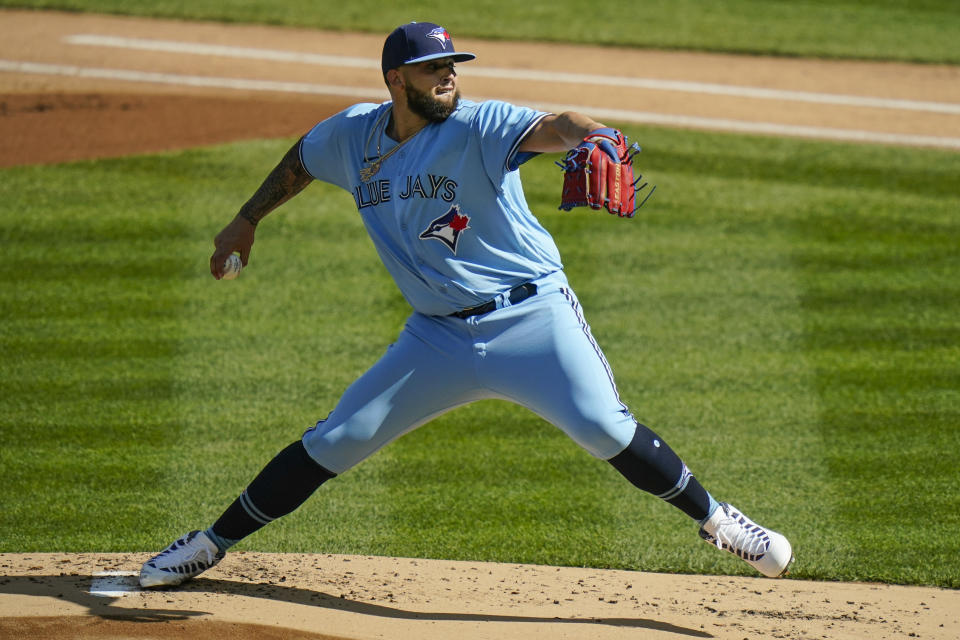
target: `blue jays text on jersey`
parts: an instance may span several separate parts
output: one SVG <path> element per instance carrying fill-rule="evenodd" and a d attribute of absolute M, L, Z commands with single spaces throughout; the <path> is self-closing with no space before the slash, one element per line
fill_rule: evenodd
<path fill-rule="evenodd" d="M 300 150 L 302 164 L 313 177 L 339 186 L 351 193 L 376 250 L 401 292 L 416 311 L 430 315 L 444 315 L 486 302 L 517 285 L 563 269 L 554 241 L 529 210 L 519 178 L 517 149 L 525 135 L 548 114 L 498 101 L 474 102 L 464 100 L 446 121 L 430 124 L 400 146 L 384 133 L 391 103 L 356 105 L 318 124 L 303 139 Z M 376 173 L 365 182 L 360 173 L 371 160 L 377 162 Z"/>
<path fill-rule="evenodd" d="M 457 182 L 445 176 L 440 176 L 429 174 L 424 178 L 420 176 L 407 176 L 404 182 L 405 185 L 397 197 L 404 199 L 415 197 L 434 199 L 438 198 L 446 202 L 453 202 L 456 197 Z M 355 187 L 353 193 L 358 210 L 367 207 L 389 202 L 396 192 L 389 179 L 379 179 L 360 184 Z"/>

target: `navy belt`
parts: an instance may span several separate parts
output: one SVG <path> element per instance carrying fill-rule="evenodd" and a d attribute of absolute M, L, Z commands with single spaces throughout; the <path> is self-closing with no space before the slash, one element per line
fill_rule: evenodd
<path fill-rule="evenodd" d="M 537 294 L 537 286 L 532 283 L 525 283 L 511 289 L 506 296 L 512 306 Z M 474 316 L 488 313 L 497 309 L 497 300 L 492 300 L 483 304 L 461 310 L 449 315 L 463 319 Z"/>

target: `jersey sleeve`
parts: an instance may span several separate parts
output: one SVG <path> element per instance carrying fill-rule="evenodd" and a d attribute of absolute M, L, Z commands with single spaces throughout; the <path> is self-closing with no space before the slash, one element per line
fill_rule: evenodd
<path fill-rule="evenodd" d="M 491 100 L 481 103 L 474 123 L 475 129 L 480 141 L 483 159 L 484 170 L 494 184 L 499 184 L 505 173 L 516 169 L 523 163 L 538 154 L 518 152 L 518 148 L 525 137 L 540 120 L 550 114 L 496 100 Z"/>
<path fill-rule="evenodd" d="M 351 187 L 351 170 L 357 159 L 363 157 L 362 142 L 363 133 L 370 113 L 381 106 L 374 104 L 358 104 L 330 117 L 314 126 L 302 139 L 299 151 L 302 165 L 310 175 L 316 179 L 336 185 L 349 191 Z"/>

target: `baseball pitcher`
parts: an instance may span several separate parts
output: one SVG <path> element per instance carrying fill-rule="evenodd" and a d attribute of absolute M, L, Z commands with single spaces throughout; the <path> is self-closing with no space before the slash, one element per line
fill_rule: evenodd
<path fill-rule="evenodd" d="M 499 398 L 525 406 L 562 430 L 590 454 L 608 462 L 635 486 L 682 510 L 694 520 L 703 539 L 742 558 L 766 577 L 783 576 L 792 560 L 791 545 L 783 535 L 755 524 L 731 504 L 716 502 L 664 439 L 636 420 L 618 394 L 610 366 L 590 330 L 577 296 L 568 283 L 555 242 L 526 205 L 518 167 L 538 153 L 562 153 L 563 176 L 560 209 L 587 206 L 627 218 L 634 216 L 644 187 L 632 164 L 638 148 L 616 130 L 579 113 L 547 113 L 494 100 L 478 103 L 461 98 L 456 64 L 475 59 L 474 54 L 456 51 L 449 34 L 439 25 L 421 22 L 401 25 L 386 38 L 382 54 L 382 75 L 392 99 L 381 104 L 358 104 L 315 125 L 288 152 L 236 216 L 216 237 L 210 267 L 213 278 L 223 278 L 226 260 L 236 251 L 246 266 L 258 227 L 267 215 L 317 179 L 336 185 L 350 193 L 377 252 L 413 311 L 396 340 L 372 367 L 348 387 L 333 410 L 272 459 L 211 527 L 186 534 L 143 565 L 139 580 L 144 587 L 177 585 L 215 565 L 232 545 L 270 522 L 295 510 L 323 483 L 346 472 L 395 439 L 446 412 L 477 400 Z"/>

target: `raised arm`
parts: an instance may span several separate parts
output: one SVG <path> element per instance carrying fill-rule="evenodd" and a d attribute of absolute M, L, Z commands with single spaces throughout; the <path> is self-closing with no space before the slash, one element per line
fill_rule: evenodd
<path fill-rule="evenodd" d="M 522 152 L 537 152 L 541 153 L 560 152 L 565 152 L 579 144 L 588 133 L 597 129 L 606 127 L 587 116 L 576 112 L 565 112 L 558 115 L 549 115 L 540 120 L 524 139 L 518 150 Z"/>
<path fill-rule="evenodd" d="M 641 150 L 637 144 L 630 145 L 621 131 L 607 127 L 587 116 L 576 112 L 565 112 L 558 115 L 549 115 L 541 119 L 531 130 L 518 147 L 520 153 L 568 152 L 563 161 L 564 180 L 560 209 L 567 210 L 581 206 L 588 206 L 593 209 L 604 209 L 621 217 L 632 218 L 638 206 L 642 206 L 654 191 L 653 186 L 640 203 L 636 205 L 636 194 L 648 184 L 637 186 L 642 176 L 634 172 L 633 156 Z"/>
<path fill-rule="evenodd" d="M 231 253 L 239 252 L 243 265 L 247 265 L 254 238 L 256 225 L 269 213 L 302 191 L 313 179 L 302 165 L 299 154 L 300 140 L 288 150 L 279 163 L 271 172 L 253 195 L 240 209 L 234 218 L 214 239 L 215 250 L 210 259 L 211 274 L 217 279 L 222 279 L 224 262 Z"/>

